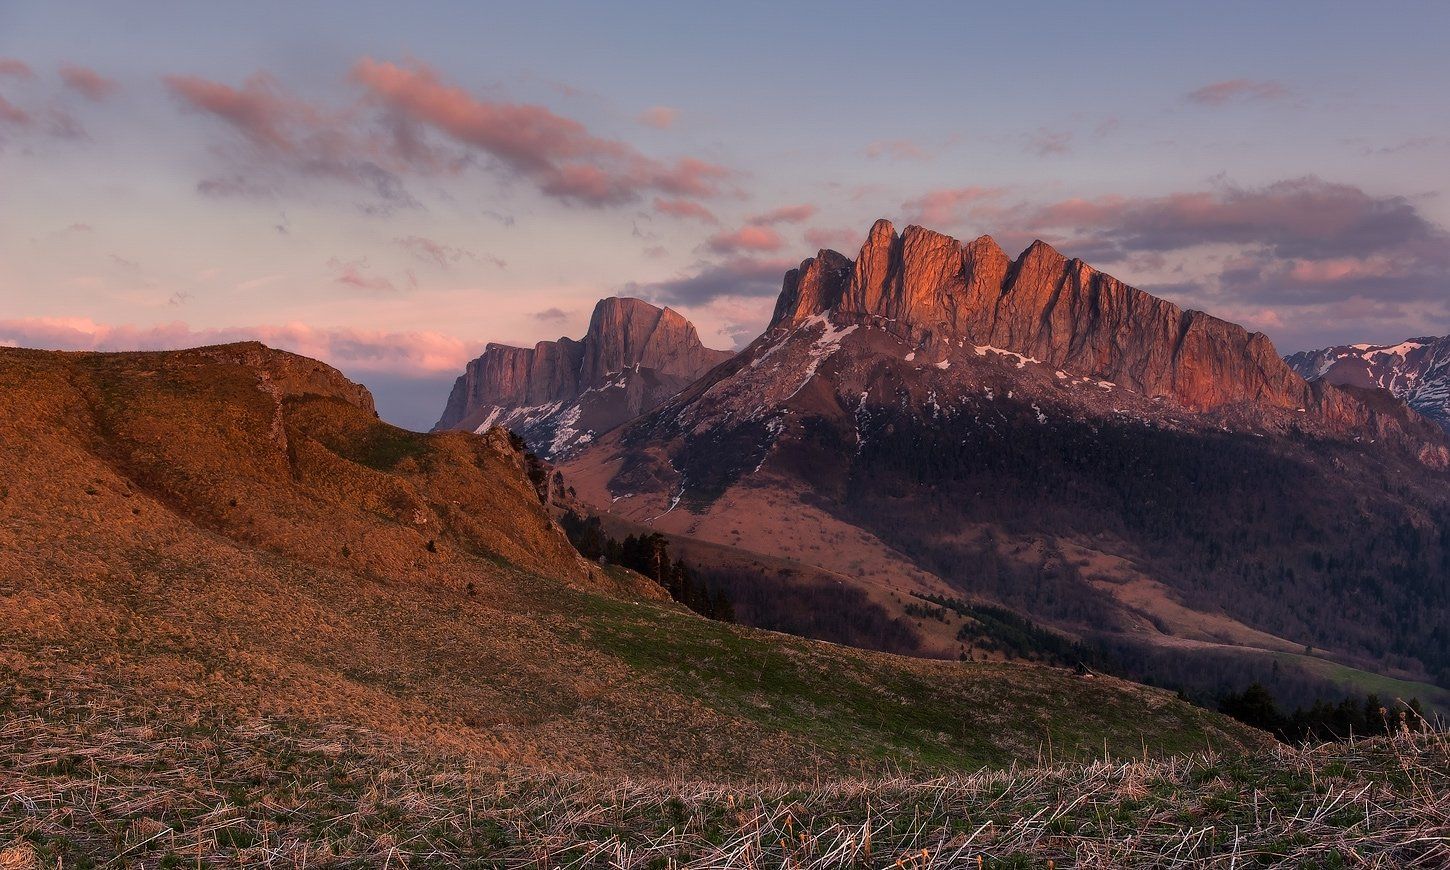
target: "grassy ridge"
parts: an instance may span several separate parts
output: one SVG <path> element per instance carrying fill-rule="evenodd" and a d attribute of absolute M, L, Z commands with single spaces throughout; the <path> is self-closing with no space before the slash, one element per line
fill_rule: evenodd
<path fill-rule="evenodd" d="M 853 650 L 711 622 L 665 608 L 639 606 L 583 594 L 576 599 L 585 615 L 577 630 L 592 645 L 625 661 L 631 668 L 713 708 L 756 724 L 763 731 L 791 734 L 838 756 L 902 766 L 961 770 L 1047 756 L 1063 759 L 1101 757 L 1105 747 L 1115 754 L 1170 753 L 1205 750 L 1243 740 L 1243 731 L 1225 731 L 1222 717 L 1175 701 L 1169 694 L 1109 678 L 1077 676 L 1066 671 L 1019 664 L 922 661 Z"/>

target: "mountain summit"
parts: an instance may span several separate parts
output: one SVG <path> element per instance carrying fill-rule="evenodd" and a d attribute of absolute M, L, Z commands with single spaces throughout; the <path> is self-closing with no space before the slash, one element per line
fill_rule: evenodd
<path fill-rule="evenodd" d="M 598 301 L 585 336 L 577 341 L 566 337 L 538 343 L 532 349 L 490 343 L 482 356 L 470 362 L 455 384 L 435 431 L 449 429 L 483 431 L 494 425 L 506 426 L 524 438 L 534 451 L 547 458 L 558 457 L 622 423 L 652 409 L 728 357 L 732 352 L 704 348 L 693 325 L 676 311 L 633 298 L 613 297 Z"/>

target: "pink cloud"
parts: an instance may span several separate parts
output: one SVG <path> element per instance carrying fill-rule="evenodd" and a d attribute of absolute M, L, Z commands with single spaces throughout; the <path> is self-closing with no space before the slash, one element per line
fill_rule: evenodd
<path fill-rule="evenodd" d="M 791 224 L 800 223 L 808 220 L 815 215 L 818 210 L 816 206 L 808 204 L 781 207 L 750 217 L 748 223 L 759 226 L 766 226 L 780 224 Z"/>
<path fill-rule="evenodd" d="M 181 322 L 147 326 L 101 324 L 87 318 L 26 318 L 0 321 L 0 344 L 63 350 L 113 351 L 174 349 L 252 340 L 328 362 L 350 371 L 411 375 L 450 374 L 459 370 L 480 351 L 479 344 L 436 332 L 394 332 L 345 328 L 319 328 L 295 322 L 278 325 L 194 329 Z"/>
<path fill-rule="evenodd" d="M 4 122 L 17 125 L 28 125 L 32 119 L 29 113 L 21 109 L 0 96 L 0 122 Z"/>
<path fill-rule="evenodd" d="M 1286 275 L 1292 281 L 1304 283 L 1325 283 L 1360 280 L 1375 277 L 1383 277 L 1395 274 L 1400 270 L 1399 265 L 1390 260 L 1380 257 L 1365 258 L 1336 258 L 1318 261 L 1306 260 L 1294 260 L 1289 263 Z"/>
<path fill-rule="evenodd" d="M 594 206 L 613 205 L 632 201 L 648 190 L 675 197 L 706 197 L 718 194 L 720 184 L 733 173 L 723 167 L 691 157 L 668 163 L 645 156 L 624 142 L 592 135 L 583 124 L 541 106 L 480 100 L 461 88 L 445 84 L 433 70 L 419 63 L 406 66 L 364 58 L 355 65 L 351 77 L 367 91 L 370 100 L 407 122 L 429 128 L 470 149 L 482 152 L 517 174 L 533 180 L 546 195 L 570 202 Z"/>
<path fill-rule="evenodd" d="M 716 216 L 706 207 L 695 201 L 681 198 L 671 199 L 656 197 L 653 203 L 653 208 L 658 212 L 673 217 L 683 219 L 694 219 L 713 224 L 718 223 Z"/>
<path fill-rule="evenodd" d="M 661 130 L 671 128 L 678 117 L 678 110 L 671 107 L 657 106 L 646 110 L 638 116 L 639 123 Z"/>
<path fill-rule="evenodd" d="M 317 121 L 316 114 L 309 106 L 282 93 L 274 79 L 261 73 L 248 78 L 240 89 L 194 76 L 167 76 L 163 80 L 167 88 L 193 110 L 211 114 L 222 119 L 254 144 L 263 148 L 286 152 L 296 151 L 298 144 L 292 128 L 300 125 L 313 126 Z"/>
<path fill-rule="evenodd" d="M 1248 101 L 1272 101 L 1281 100 L 1289 96 L 1289 92 L 1280 82 L 1269 80 L 1255 80 L 1239 78 L 1207 84 L 1190 92 L 1184 98 L 1190 102 L 1208 106 L 1221 106 L 1231 102 Z"/>
<path fill-rule="evenodd" d="M 997 200 L 1005 194 L 1005 187 L 970 186 L 931 191 L 919 197 L 904 202 L 902 207 L 909 220 L 930 227 L 945 226 L 960 223 L 966 219 L 965 211 L 982 203 Z"/>
<path fill-rule="evenodd" d="M 884 157 L 894 160 L 928 160 L 932 157 L 926 150 L 913 141 L 904 139 L 881 140 L 870 143 L 865 150 L 866 157 L 874 159 Z"/>
<path fill-rule="evenodd" d="M 399 292 L 400 286 L 384 276 L 370 274 L 370 268 L 365 259 L 346 261 L 334 257 L 328 264 L 335 272 L 333 283 L 361 290 L 394 293 Z M 406 271 L 404 285 L 408 289 L 415 289 L 417 285 L 416 278 L 411 271 Z"/>
<path fill-rule="evenodd" d="M 766 226 L 748 225 L 734 231 L 723 231 L 712 236 L 706 241 L 706 245 L 714 252 L 724 254 L 732 254 L 746 251 L 759 252 L 779 251 L 784 245 L 784 239 L 774 230 Z"/>
<path fill-rule="evenodd" d="M 119 85 L 113 80 L 103 76 L 89 68 L 65 63 L 59 69 L 59 73 L 65 85 L 93 102 L 100 102 L 107 99 L 119 90 Z"/>
<path fill-rule="evenodd" d="M 362 208 L 371 214 L 418 206 L 397 173 L 435 174 L 459 171 L 464 161 L 419 142 L 406 124 L 384 131 L 362 127 L 356 109 L 329 110 L 307 103 L 284 90 L 271 76 L 261 73 L 249 77 L 239 88 L 193 76 L 168 76 L 162 81 L 186 109 L 221 120 L 246 143 L 240 153 L 225 154 L 238 170 L 201 181 L 197 187 L 199 193 L 214 196 L 267 196 L 290 186 L 292 177 L 337 179 L 372 191 L 376 200 Z"/>
<path fill-rule="evenodd" d="M 33 78 L 34 74 L 29 65 L 17 59 L 9 58 L 0 58 L 0 76 L 5 76 L 19 78 Z"/>
<path fill-rule="evenodd" d="M 401 65 L 364 58 L 354 65 L 349 78 L 360 94 L 354 101 L 333 109 L 297 98 L 264 72 L 252 76 L 237 87 L 192 76 L 165 76 L 165 85 L 186 109 L 221 121 L 240 138 L 241 148 L 217 150 L 232 166 L 197 186 L 208 195 L 269 195 L 292 187 L 296 177 L 340 180 L 372 191 L 376 198 L 363 209 L 375 213 L 421 205 L 406 191 L 404 177 L 454 175 L 472 167 L 484 167 L 530 181 L 544 195 L 573 204 L 600 206 L 624 204 L 652 192 L 664 199 L 701 199 L 716 196 L 734 173 L 720 165 L 688 156 L 668 162 L 645 155 L 623 141 L 597 136 L 580 123 L 541 106 L 482 99 L 442 80 L 430 67 L 416 63 Z"/>

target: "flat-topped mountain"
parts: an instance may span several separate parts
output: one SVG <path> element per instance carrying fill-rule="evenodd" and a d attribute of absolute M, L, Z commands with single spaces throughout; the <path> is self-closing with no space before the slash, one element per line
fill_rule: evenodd
<path fill-rule="evenodd" d="M 660 308 L 638 299 L 612 297 L 598 301 L 584 338 L 540 342 L 530 349 L 489 343 L 483 355 L 469 363 L 463 375 L 458 378 L 435 430 L 456 429 L 479 431 L 495 425 L 505 426 L 525 439 L 533 451 L 547 458 L 558 457 L 622 423 L 652 409 L 733 354 L 704 347 L 693 324 L 672 309 Z"/>
<path fill-rule="evenodd" d="M 835 252 L 824 251 L 787 275 L 771 326 L 792 326 L 827 311 L 839 319 L 875 318 L 889 331 L 920 342 L 924 351 L 966 342 L 1014 351 L 1052 366 L 1101 377 L 1149 397 L 1170 397 L 1185 407 L 1201 411 L 1243 401 L 1295 409 L 1319 402 L 1312 390 L 1281 361 L 1267 337 L 1198 311 L 1187 311 L 1126 284 L 1037 240 L 1014 261 L 987 235 L 967 243 L 916 225 L 898 235 L 888 220 L 875 223 L 855 263 Z"/>
<path fill-rule="evenodd" d="M 1392 345 L 1357 344 L 1337 346 L 1294 354 L 1286 358 L 1288 365 L 1306 379 L 1342 386 L 1386 390 L 1443 427 L 1450 428 L 1450 337 L 1431 337 L 1411 338 Z"/>
<path fill-rule="evenodd" d="M 987 236 L 967 243 L 916 226 L 899 233 L 881 220 L 855 259 L 824 250 L 786 275 L 770 326 L 753 344 L 658 408 L 566 459 L 562 471 L 584 500 L 631 521 L 703 543 L 758 551 L 760 565 L 790 559 L 825 572 L 892 616 L 909 616 L 910 593 L 996 603 L 1084 638 L 1235 656 L 1249 648 L 1294 656 L 1308 645 L 1352 664 L 1450 680 L 1450 640 L 1433 627 L 1450 616 L 1450 503 L 1441 486 L 1450 452 L 1444 431 L 1386 392 L 1307 381 L 1283 362 L 1266 336 L 1154 297 L 1037 242 L 1014 260 Z M 919 652 L 948 656 L 970 653 L 962 639 L 925 620 L 914 620 Z M 1379 567 L 1381 557 L 1400 565 L 1392 579 Z"/>

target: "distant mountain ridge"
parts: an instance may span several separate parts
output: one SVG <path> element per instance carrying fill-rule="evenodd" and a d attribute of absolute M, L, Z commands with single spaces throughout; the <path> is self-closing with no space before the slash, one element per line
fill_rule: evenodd
<path fill-rule="evenodd" d="M 1410 338 L 1393 345 L 1356 344 L 1335 346 L 1293 354 L 1286 358 L 1288 365 L 1305 379 L 1343 386 L 1385 389 L 1422 414 L 1450 430 L 1450 337 L 1430 337 Z"/>
<path fill-rule="evenodd" d="M 526 348 L 490 343 L 482 356 L 470 362 L 456 382 L 435 431 L 450 429 L 481 431 L 499 424 L 517 433 L 541 456 L 554 459 L 590 441 L 597 435 L 650 410 L 733 354 L 729 351 L 707 349 L 700 341 L 695 326 L 671 308 L 660 308 L 637 298 L 611 297 L 597 302 L 587 332 L 580 341 L 565 337 Z"/>

